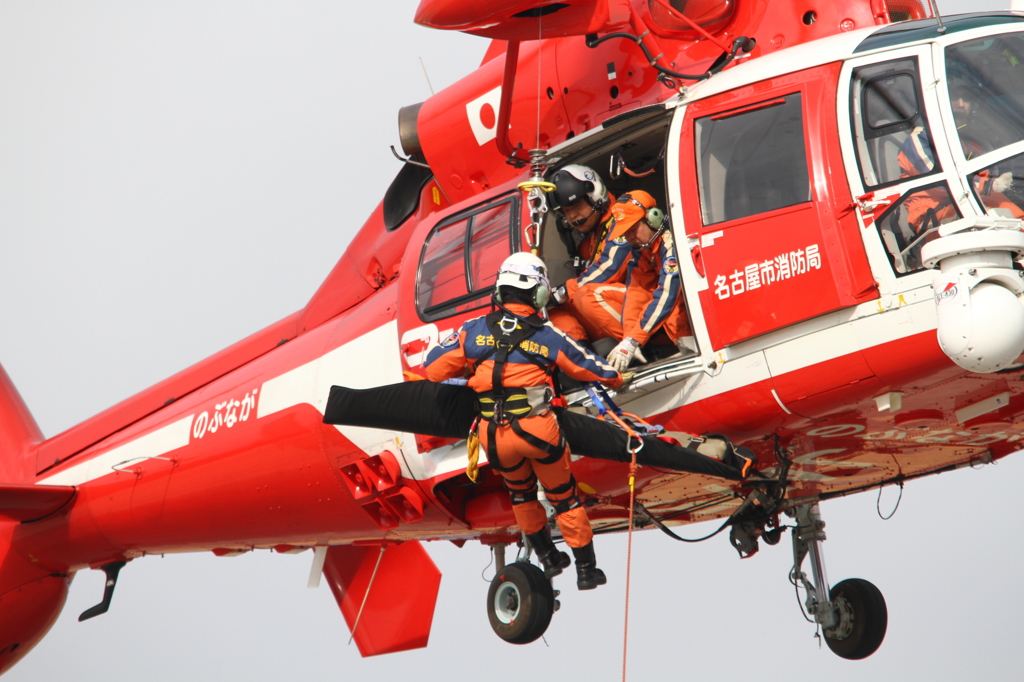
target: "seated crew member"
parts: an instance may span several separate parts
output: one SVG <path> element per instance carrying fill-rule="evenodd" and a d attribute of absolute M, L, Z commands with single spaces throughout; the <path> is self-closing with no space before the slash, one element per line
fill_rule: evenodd
<path fill-rule="evenodd" d="M 586 273 L 605 247 L 612 226 L 611 211 L 612 199 L 598 173 L 586 166 L 573 164 L 564 167 L 553 174 L 550 181 L 556 186 L 551 195 L 553 208 L 558 216 L 559 229 L 574 261 L 578 275 Z M 549 318 L 554 325 L 574 339 L 582 341 L 588 340 L 588 331 L 581 322 L 579 314 L 572 302 L 578 287 L 578 279 L 570 279 L 555 292 L 555 302 L 560 306 L 547 309 Z M 574 228 L 583 238 L 578 244 L 566 231 Z M 624 282 L 624 267 L 618 279 L 606 278 L 608 284 Z"/>
<path fill-rule="evenodd" d="M 621 339 L 622 318 L 621 313 L 625 296 L 627 270 L 633 252 L 625 239 L 611 240 L 611 233 L 616 227 L 616 220 L 611 209 L 613 205 L 598 174 L 585 166 L 568 166 L 551 176 L 556 188 L 552 193 L 556 209 L 565 219 L 566 223 L 579 226 L 588 235 L 580 245 L 580 253 L 588 258 L 577 278 L 571 279 L 551 294 L 558 307 L 549 308 L 548 313 L 553 324 L 573 338 L 582 341 L 595 341 L 605 338 Z M 595 229 L 597 211 L 591 208 L 599 205 L 600 196 L 608 207 L 600 219 L 600 229 Z M 695 342 L 688 345 L 695 348 Z"/>
<path fill-rule="evenodd" d="M 515 253 L 500 265 L 493 296 L 497 311 L 468 321 L 428 353 L 425 365 L 428 378 L 436 382 L 470 372 L 468 385 L 480 395 L 480 418 L 478 436 L 492 468 L 501 474 L 511 497 L 516 522 L 529 539 L 548 577 L 556 576 L 571 563 L 567 554 L 556 549 L 548 532 L 546 512 L 537 499 L 538 479 L 556 512 L 556 519 L 566 543 L 575 555 L 578 589 L 585 590 L 607 583 L 604 573 L 597 568 L 589 519 L 579 499 L 570 466 L 569 451 L 549 402 L 553 394 L 549 377 L 557 368 L 579 381 L 599 381 L 613 388 L 622 384 L 621 375 L 540 317 L 549 297 L 549 285 L 544 261 L 528 253 Z"/>
<path fill-rule="evenodd" d="M 925 230 L 957 218 L 958 214 L 949 194 L 944 187 L 935 187 L 925 190 L 917 191 L 906 199 L 907 223 L 915 234 L 920 234 Z M 950 88 L 950 101 L 965 158 L 969 159 L 983 153 L 982 146 L 971 138 L 970 127 L 976 108 L 976 94 L 970 85 L 961 80 L 954 81 Z M 900 178 L 911 178 L 931 172 L 935 166 L 934 150 L 928 130 L 922 126 L 917 126 L 901 146 L 897 159 L 901 171 Z M 1013 175 L 1009 171 L 992 179 L 985 170 L 974 176 L 975 189 L 985 209 L 999 209 L 1018 219 L 1024 219 L 1024 211 L 1005 195 L 1013 183 Z"/>
<path fill-rule="evenodd" d="M 550 181 L 556 186 L 551 195 L 554 210 L 561 216 L 560 231 L 564 232 L 566 228 L 576 229 L 583 239 L 573 247 L 579 260 L 574 264 L 581 270 L 591 263 L 599 252 L 608 234 L 610 227 L 610 208 L 613 201 L 598 173 L 589 167 L 571 163 L 553 174 Z"/>
<path fill-rule="evenodd" d="M 608 356 L 608 362 L 621 372 L 635 359 L 646 362 L 639 349 L 661 328 L 674 342 L 684 357 L 696 354 L 696 344 L 681 297 L 682 285 L 674 243 L 665 214 L 656 205 L 654 198 L 647 192 L 640 190 L 623 195 L 613 207 L 613 214 L 616 224 L 609 238 L 614 244 L 625 243 L 629 245 L 631 256 L 627 270 L 625 295 L 621 310 L 621 327 L 612 330 L 619 343 Z"/>

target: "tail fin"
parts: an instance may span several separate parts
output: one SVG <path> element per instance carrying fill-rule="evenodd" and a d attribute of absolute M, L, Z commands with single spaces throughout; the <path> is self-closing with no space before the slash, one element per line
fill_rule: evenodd
<path fill-rule="evenodd" d="M 35 472 L 35 448 L 43 439 L 40 429 L 4 369 L 0 365 L 0 483 L 24 483 L 32 480 Z"/>

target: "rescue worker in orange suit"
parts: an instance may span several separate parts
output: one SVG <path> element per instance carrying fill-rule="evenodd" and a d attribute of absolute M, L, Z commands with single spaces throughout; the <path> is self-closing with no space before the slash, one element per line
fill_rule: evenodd
<path fill-rule="evenodd" d="M 639 190 L 623 195 L 613 207 L 614 228 L 609 236 L 610 243 L 620 247 L 628 244 L 629 261 L 627 265 L 625 296 L 621 310 L 621 325 L 611 330 L 619 343 L 608 356 L 607 361 L 619 371 L 624 371 L 634 359 L 647 362 L 640 350 L 660 328 L 674 341 L 683 357 L 696 354 L 696 342 L 681 298 L 682 286 L 678 260 L 666 217 L 649 193 Z M 603 312 L 598 307 L 591 307 L 592 314 Z"/>
<path fill-rule="evenodd" d="M 945 187 L 938 187 L 917 192 L 906 199 L 907 222 L 917 235 L 928 229 L 960 217 Z M 935 167 L 935 154 L 928 130 L 923 126 L 917 126 L 901 146 L 897 159 L 901 171 L 900 178 L 909 178 L 930 173 Z M 969 84 L 961 80 L 952 84 L 950 88 L 950 100 L 964 155 L 968 160 L 986 151 L 970 137 L 969 126 L 976 107 L 977 95 Z M 1013 175 L 1009 171 L 991 179 L 988 172 L 983 170 L 973 177 L 975 189 L 983 205 L 988 209 L 1001 209 L 1015 218 L 1024 219 L 1024 211 L 1006 196 L 1005 192 L 1013 186 Z"/>
<path fill-rule="evenodd" d="M 574 264 L 581 272 L 595 259 L 607 238 L 610 228 L 612 196 L 607 190 L 599 174 L 587 166 L 572 164 L 559 169 L 550 178 L 555 187 L 551 195 L 554 207 L 560 217 L 559 224 L 560 233 L 570 228 L 575 230 L 583 237 L 574 248 L 577 260 Z"/>
<path fill-rule="evenodd" d="M 684 357 L 696 354 L 696 343 L 680 295 L 682 289 L 678 261 L 664 215 L 649 192 L 637 190 L 622 196 L 613 206 L 608 237 L 596 260 L 576 279 L 555 293 L 555 301 L 570 305 L 573 316 L 585 330 L 590 339 L 610 337 L 619 342 L 607 360 L 622 372 L 634 358 L 646 363 L 640 349 L 658 329 L 663 329 Z"/>
<path fill-rule="evenodd" d="M 572 256 L 579 276 L 586 275 L 607 244 L 607 238 L 612 228 L 611 207 L 613 201 L 598 173 L 586 166 L 571 164 L 552 174 L 551 181 L 556 187 L 550 196 L 557 216 L 559 230 Z M 573 303 L 580 280 L 571 278 L 559 291 L 556 301 L 560 305 L 548 309 L 549 318 L 554 325 L 576 340 L 584 341 L 608 336 L 594 327 L 588 328 Z M 619 285 L 624 291 L 625 268 L 616 276 L 604 276 L 599 286 Z M 583 236 L 577 245 L 570 233 L 573 229 Z"/>
<path fill-rule="evenodd" d="M 516 522 L 529 539 L 549 579 L 571 564 L 567 554 L 556 549 L 548 530 L 546 513 L 538 498 L 538 480 L 550 501 L 563 537 L 575 556 L 578 589 L 587 590 L 606 583 L 606 576 L 596 565 L 591 525 L 577 493 L 576 483 L 570 468 L 569 451 L 551 407 L 551 375 L 557 368 L 579 381 L 597 381 L 614 388 L 623 384 L 620 374 L 540 317 L 549 297 L 550 287 L 544 262 L 530 253 L 515 253 L 500 265 L 493 296 L 497 311 L 468 321 L 428 353 L 425 365 L 428 379 L 439 381 L 469 373 L 468 385 L 479 394 L 480 419 L 477 433 L 492 469 L 500 473 L 510 494 Z"/>

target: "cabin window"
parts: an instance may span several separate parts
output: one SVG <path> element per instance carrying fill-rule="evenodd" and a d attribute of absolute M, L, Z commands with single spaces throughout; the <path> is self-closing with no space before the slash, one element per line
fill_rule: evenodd
<path fill-rule="evenodd" d="M 421 318 L 428 321 L 488 306 L 499 265 L 516 247 L 519 223 L 518 214 L 519 199 L 513 195 L 442 221 L 430 233 L 423 248 L 417 283 L 417 300 Z"/>
<path fill-rule="evenodd" d="M 946 183 L 942 182 L 914 189 L 905 195 L 875 222 L 894 268 L 898 274 L 905 274 L 923 269 L 919 253 L 924 244 L 937 238 L 939 227 L 962 217 Z"/>
<path fill-rule="evenodd" d="M 969 176 L 970 185 L 980 205 L 984 207 L 986 213 L 995 217 L 1024 219 L 1024 154 L 1018 154 L 984 168 Z"/>
<path fill-rule="evenodd" d="M 856 152 L 864 186 L 868 190 L 897 183 L 908 178 L 922 176 L 940 172 L 941 168 L 937 160 L 923 108 L 916 58 L 906 58 L 859 68 L 854 71 L 851 86 L 852 117 Z"/>
<path fill-rule="evenodd" d="M 800 94 L 795 93 L 756 104 L 696 119 L 696 146 L 702 216 L 706 225 L 739 219 L 809 201 L 811 197 Z"/>
<path fill-rule="evenodd" d="M 954 119 L 964 155 L 968 160 L 1024 139 L 1024 35 L 1015 33 L 978 39 L 947 47 L 945 54 L 946 79 Z"/>

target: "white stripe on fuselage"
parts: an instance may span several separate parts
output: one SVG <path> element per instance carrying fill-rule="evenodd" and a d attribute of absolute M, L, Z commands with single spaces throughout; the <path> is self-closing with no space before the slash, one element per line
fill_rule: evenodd
<path fill-rule="evenodd" d="M 397 336 L 397 322 L 391 321 L 314 360 L 289 371 L 264 383 L 260 390 L 257 411 L 258 418 L 301 404 L 309 404 L 323 414 L 331 384 L 340 383 L 352 388 L 367 388 L 402 381 Z M 194 413 L 178 420 L 38 481 L 39 485 L 80 485 L 113 473 L 115 465 L 159 457 L 189 444 Z M 382 443 L 401 434 L 359 427 L 337 426 L 338 430 L 360 448 L 372 454 L 379 451 Z"/>
<path fill-rule="evenodd" d="M 871 314 L 874 301 L 844 312 L 854 319 L 807 333 L 799 333 L 818 322 L 808 321 L 741 345 L 745 353 L 721 365 L 717 376 L 697 375 L 684 382 L 674 383 L 634 401 L 631 407 L 645 417 L 724 393 L 853 352 L 935 328 L 935 309 L 927 290 L 919 296 L 909 291 L 906 298 L 922 300 L 881 314 Z M 257 419 L 306 403 L 323 415 L 331 386 L 338 383 L 357 390 L 402 382 L 397 322 L 393 320 L 311 361 L 267 381 L 260 387 Z M 112 473 L 113 465 L 160 456 L 189 444 L 194 415 L 190 415 L 41 480 L 38 484 L 79 485 Z M 360 427 L 336 426 L 339 432 L 367 454 L 375 454 L 396 440 L 401 444 L 403 476 L 422 480 L 464 466 L 465 446 L 461 443 L 422 455 L 416 452 L 413 435 Z M 757 351 L 749 346 L 759 342 L 769 344 Z"/>
<path fill-rule="evenodd" d="M 308 404 L 324 414 L 331 385 L 339 384 L 355 389 L 371 388 L 401 382 L 403 377 L 399 357 L 397 322 L 391 321 L 314 360 L 267 381 L 261 386 L 257 417 L 261 418 L 301 404 Z M 360 448 L 371 454 L 379 450 L 380 444 L 402 434 L 374 429 L 350 426 L 336 426 L 339 432 Z"/>
<path fill-rule="evenodd" d="M 189 444 L 194 414 L 188 416 L 105 452 L 37 482 L 42 485 L 79 485 L 112 473 L 116 465 L 158 457 Z"/>

